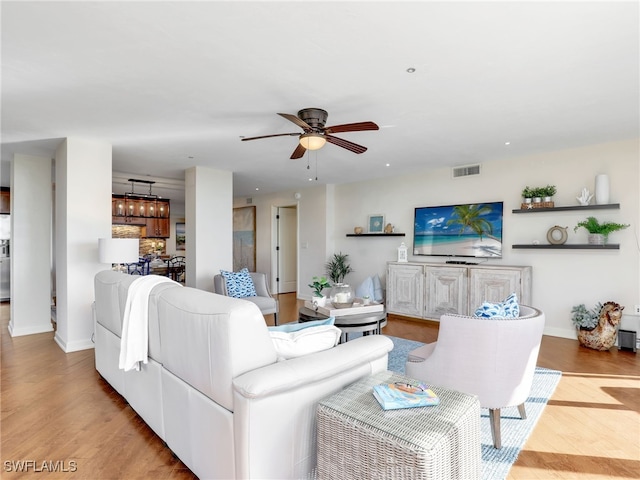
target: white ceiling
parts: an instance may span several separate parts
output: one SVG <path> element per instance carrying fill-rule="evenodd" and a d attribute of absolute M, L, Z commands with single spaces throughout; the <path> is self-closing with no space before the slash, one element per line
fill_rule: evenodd
<path fill-rule="evenodd" d="M 123 177 L 184 179 L 184 169 L 196 165 L 234 171 L 234 195 L 238 196 L 304 188 L 317 173 L 318 183 L 338 183 L 403 174 L 434 167 L 463 165 L 551 150 L 639 137 L 639 2 L 270 2 L 1 2 L 2 39 L 2 185 L 9 185 L 7 163 L 15 152 L 52 156 L 61 138 L 73 136 L 107 141 L 113 145 L 113 169 Z M 288 159 L 296 145 L 296 137 L 280 137 L 241 143 L 240 137 L 302 131 L 276 112 L 295 113 L 304 107 L 319 107 L 329 111 L 328 125 L 372 120 L 381 127 L 379 131 L 336 134 L 370 149 L 360 156 L 331 144 L 299 160 Z M 120 193 L 131 189 L 125 181 Z"/>

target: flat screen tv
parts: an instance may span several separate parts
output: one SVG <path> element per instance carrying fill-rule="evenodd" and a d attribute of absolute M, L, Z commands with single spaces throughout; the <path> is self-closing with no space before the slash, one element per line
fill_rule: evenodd
<path fill-rule="evenodd" d="M 415 208 L 413 255 L 435 256 L 495 258 L 502 258 L 502 240 L 503 202 L 484 203 L 421 207 Z"/>

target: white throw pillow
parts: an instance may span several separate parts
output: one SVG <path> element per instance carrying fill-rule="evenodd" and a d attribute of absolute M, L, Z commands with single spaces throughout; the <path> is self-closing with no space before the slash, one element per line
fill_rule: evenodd
<path fill-rule="evenodd" d="M 292 332 L 275 331 L 271 330 L 269 332 L 278 356 L 278 361 L 285 360 L 332 348 L 337 345 L 341 334 L 341 330 L 333 325 L 319 325 Z"/>

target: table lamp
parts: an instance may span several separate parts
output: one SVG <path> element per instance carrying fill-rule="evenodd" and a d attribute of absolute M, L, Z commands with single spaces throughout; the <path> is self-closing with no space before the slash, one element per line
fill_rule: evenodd
<path fill-rule="evenodd" d="M 121 238 L 99 238 L 99 242 L 98 246 L 99 252 L 99 262 L 115 265 L 114 270 L 124 273 L 123 264 L 130 263 L 135 263 L 139 261 L 139 239 Z"/>

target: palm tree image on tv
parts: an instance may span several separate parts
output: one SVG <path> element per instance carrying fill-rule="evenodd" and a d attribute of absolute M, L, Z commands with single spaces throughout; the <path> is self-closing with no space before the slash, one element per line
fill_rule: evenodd
<path fill-rule="evenodd" d="M 501 257 L 502 247 L 502 228 L 503 206 L 502 202 L 467 204 L 415 208 L 414 237 L 413 255 L 446 256 L 475 257 L 490 257 L 497 258 Z"/>
<path fill-rule="evenodd" d="M 447 221 L 447 225 L 459 225 L 460 227 L 459 235 L 463 234 L 465 230 L 469 229 L 476 233 L 481 239 L 485 233 L 491 234 L 493 230 L 492 224 L 481 215 L 483 215 L 491 212 L 491 207 L 484 205 L 458 205 L 453 207 L 454 217 Z"/>

